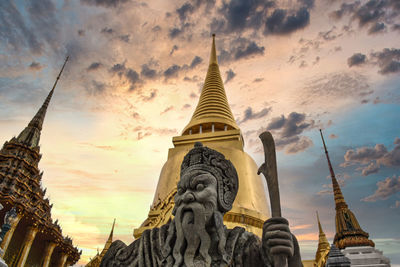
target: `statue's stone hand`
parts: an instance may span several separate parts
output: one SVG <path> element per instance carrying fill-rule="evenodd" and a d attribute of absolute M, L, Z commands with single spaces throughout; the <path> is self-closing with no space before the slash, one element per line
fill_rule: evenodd
<path fill-rule="evenodd" d="M 262 246 L 265 254 L 272 263 L 273 261 L 273 257 L 276 255 L 285 255 L 289 260 L 294 254 L 294 246 L 293 237 L 289 229 L 288 222 L 285 218 L 279 217 L 269 218 L 264 224 L 263 227 Z"/>

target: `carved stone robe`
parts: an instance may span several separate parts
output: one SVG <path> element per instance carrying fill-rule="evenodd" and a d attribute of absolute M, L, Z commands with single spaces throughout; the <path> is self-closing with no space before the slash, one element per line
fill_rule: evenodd
<path fill-rule="evenodd" d="M 173 266 L 174 262 L 172 255 L 163 256 L 163 252 L 168 232 L 169 223 L 159 228 L 144 231 L 141 237 L 127 247 L 123 242 L 118 240 L 113 242 L 103 259 L 100 266 L 103 267 L 112 267 L 110 266 L 121 267 L 125 266 L 134 267 L 155 267 L 164 266 L 169 267 Z M 226 244 L 225 248 L 228 260 L 230 262 L 228 266 L 242 267 L 271 266 L 269 258 L 263 251 L 260 239 L 255 235 L 246 231 L 240 227 L 226 230 Z M 296 239 L 293 235 L 295 250 L 295 254 L 288 262 L 289 267 L 298 267 L 302 266 L 299 253 L 299 247 Z M 211 266 L 221 266 L 221 258 L 212 254 L 212 262 Z M 211 253 L 217 250 L 215 246 L 210 248 Z M 183 262 L 181 266 L 185 266 Z"/>

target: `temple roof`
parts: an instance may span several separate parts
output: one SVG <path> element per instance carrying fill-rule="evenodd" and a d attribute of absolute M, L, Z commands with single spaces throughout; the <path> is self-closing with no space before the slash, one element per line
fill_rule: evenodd
<path fill-rule="evenodd" d="M 228 129 L 240 129 L 236 123 L 229 105 L 225 91 L 219 68 L 215 44 L 215 36 L 213 33 L 211 52 L 208 70 L 197 107 L 196 108 L 190 122 L 183 130 L 183 135 L 188 134 L 190 129 L 198 127 L 202 125 L 206 126 L 214 123 L 217 127 L 227 125 Z"/>
<path fill-rule="evenodd" d="M 68 57 L 67 57 L 54 84 L 52 88 L 41 107 L 25 129 L 18 135 L 17 140 L 19 142 L 30 147 L 35 147 L 39 146 L 40 136 L 44 120 L 47 110 L 49 104 L 53 94 L 58 81 L 66 64 Z"/>

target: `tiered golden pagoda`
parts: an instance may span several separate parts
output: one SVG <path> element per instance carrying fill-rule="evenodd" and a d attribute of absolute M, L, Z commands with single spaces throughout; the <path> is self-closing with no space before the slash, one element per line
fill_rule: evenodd
<path fill-rule="evenodd" d="M 58 220 L 52 221 L 51 212 L 52 205 L 45 196 L 46 189 L 41 188 L 41 180 L 43 173 L 39 170 L 38 165 L 41 158 L 39 142 L 43 123 L 48 106 L 58 81 L 67 61 L 67 58 L 56 80 L 52 89 L 41 107 L 29 124 L 17 137 L 13 137 L 10 141 L 6 141 L 0 151 L 0 203 L 5 207 L 0 213 L 0 218 L 4 217 L 6 211 L 16 206 L 17 217 L 4 238 L 1 247 L 5 251 L 4 258 L 7 264 L 14 267 L 33 266 L 63 266 L 67 264 L 73 265 L 81 258 L 77 248 L 73 246 L 71 238 L 63 236 Z"/>
<path fill-rule="evenodd" d="M 263 222 L 270 217 L 269 206 L 261 177 L 257 173 L 258 168 L 253 159 L 243 150 L 244 144 L 240 129 L 236 123 L 230 108 L 226 95 L 219 69 L 215 45 L 215 35 L 213 35 L 210 60 L 208 70 L 197 107 L 189 123 L 184 129 L 181 136 L 173 137 L 172 142 L 175 147 L 169 149 L 167 161 L 162 168 L 154 198 L 148 217 L 140 227 L 134 230 L 134 237 L 139 237 L 144 230 L 163 225 L 172 217 L 172 209 L 174 205 L 174 196 L 176 192 L 176 185 L 179 179 L 181 164 L 184 156 L 193 147 L 194 143 L 200 141 L 205 145 L 222 153 L 233 163 L 237 170 L 239 179 L 239 190 L 231 211 L 224 215 L 224 221 L 228 228 L 239 226 L 243 227 L 261 237 Z"/>
<path fill-rule="evenodd" d="M 330 250 L 330 245 L 323 230 L 319 219 L 318 212 L 317 213 L 317 219 L 319 230 L 319 237 L 318 248 L 316 253 L 315 260 L 316 267 L 325 267 L 327 258 Z"/>
<path fill-rule="evenodd" d="M 335 204 L 336 214 L 335 220 L 336 228 L 336 233 L 334 239 L 334 243 L 337 248 L 342 249 L 348 247 L 352 247 L 369 246 L 374 247 L 375 245 L 373 241 L 369 239 L 369 234 L 362 230 L 355 216 L 348 206 L 345 201 L 339 185 L 335 176 L 323 136 L 321 129 L 320 132 L 323 143 L 332 181 Z"/>
<path fill-rule="evenodd" d="M 101 252 L 102 253 L 97 253 L 97 255 L 92 259 L 91 259 L 89 263 L 84 266 L 87 267 L 99 267 L 101 262 L 101 261 L 111 245 L 113 241 L 113 234 L 115 223 L 115 218 L 114 220 L 111 231 L 103 249 Z"/>

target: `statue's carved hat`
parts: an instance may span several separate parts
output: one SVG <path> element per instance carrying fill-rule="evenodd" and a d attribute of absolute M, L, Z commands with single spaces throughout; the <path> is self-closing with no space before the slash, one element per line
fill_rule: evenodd
<path fill-rule="evenodd" d="M 220 211 L 224 213 L 232 209 L 232 205 L 238 191 L 238 176 L 235 168 L 231 161 L 227 160 L 224 155 L 219 152 L 205 146 L 200 142 L 196 142 L 193 149 L 190 150 L 186 156 L 185 156 L 181 165 L 181 170 L 180 174 L 181 178 L 186 172 L 197 170 L 201 170 L 209 172 L 217 179 L 218 189 L 218 202 Z"/>

